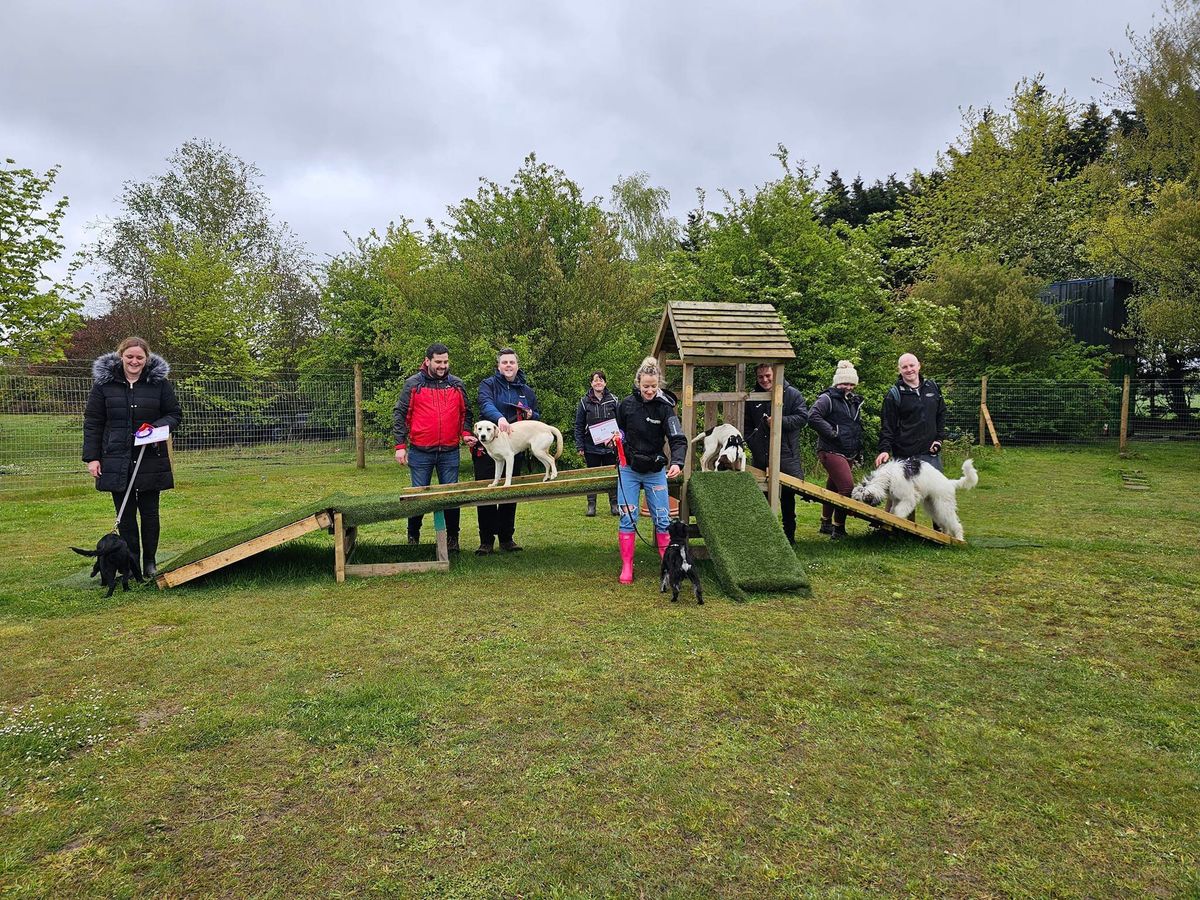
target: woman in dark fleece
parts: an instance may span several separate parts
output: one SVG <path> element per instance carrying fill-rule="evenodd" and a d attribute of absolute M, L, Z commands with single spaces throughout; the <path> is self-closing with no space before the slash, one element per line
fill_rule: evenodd
<path fill-rule="evenodd" d="M 863 431 L 860 417 L 861 397 L 853 391 L 860 381 L 851 361 L 841 360 L 832 379 L 832 386 L 818 397 L 809 411 L 808 424 L 818 433 L 817 458 L 828 474 L 827 488 L 845 496 L 850 496 L 854 484 L 852 468 L 856 461 L 861 459 L 863 451 Z M 823 502 L 819 532 L 836 541 L 846 537 L 845 521 L 846 511 Z"/>
<path fill-rule="evenodd" d="M 134 434 L 141 425 L 168 426 L 173 433 L 181 423 L 181 412 L 172 384 L 166 379 L 171 368 L 163 358 L 150 352 L 147 342 L 135 336 L 122 341 L 116 352 L 103 355 L 92 364 L 93 382 L 84 414 L 82 458 L 96 482 L 96 489 L 112 493 L 115 508 L 119 511 L 135 465 Z M 173 475 L 165 441 L 147 445 L 118 528 L 136 558 L 140 552 L 146 577 L 156 576 L 156 554 L 159 538 L 159 492 L 173 488 Z"/>

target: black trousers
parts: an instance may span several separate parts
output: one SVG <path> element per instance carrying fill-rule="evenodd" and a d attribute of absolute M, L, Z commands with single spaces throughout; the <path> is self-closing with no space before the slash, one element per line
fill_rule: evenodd
<path fill-rule="evenodd" d="M 516 503 L 476 506 L 481 545 L 491 545 L 497 538 L 501 543 L 513 541 L 515 528 Z M 475 480 L 492 480 L 496 473 L 496 462 L 485 452 L 481 457 L 472 453 L 473 472 Z M 513 477 L 523 474 L 526 469 L 526 454 L 520 453 L 514 459 Z"/>
<path fill-rule="evenodd" d="M 135 558 L 140 558 L 143 563 L 154 562 L 159 542 L 160 528 L 159 506 L 160 492 L 139 490 L 135 488 L 130 492 L 128 503 L 118 525 L 119 534 L 126 542 Z M 112 493 L 115 510 L 119 511 L 124 495 L 124 491 Z M 140 514 L 140 542 L 138 518 Z"/>

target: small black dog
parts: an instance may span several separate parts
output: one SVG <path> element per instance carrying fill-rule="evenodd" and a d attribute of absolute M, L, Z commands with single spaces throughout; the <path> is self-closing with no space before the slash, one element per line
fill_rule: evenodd
<path fill-rule="evenodd" d="M 670 540 L 662 559 L 660 592 L 665 593 L 669 586 L 672 592 L 671 602 L 677 602 L 681 583 L 685 576 L 691 580 L 695 597 L 699 605 L 704 603 L 701 584 L 694 562 L 689 551 L 687 540 L 688 525 L 678 519 L 671 519 L 668 531 Z"/>
<path fill-rule="evenodd" d="M 129 591 L 128 580 L 131 575 L 138 583 L 143 583 L 143 576 L 137 559 L 131 552 L 126 542 L 119 534 L 109 533 L 100 539 L 94 551 L 71 547 L 73 551 L 81 555 L 96 558 L 90 578 L 100 574 L 102 586 L 108 586 L 106 598 L 113 595 L 119 577 L 122 583 L 124 591 Z"/>

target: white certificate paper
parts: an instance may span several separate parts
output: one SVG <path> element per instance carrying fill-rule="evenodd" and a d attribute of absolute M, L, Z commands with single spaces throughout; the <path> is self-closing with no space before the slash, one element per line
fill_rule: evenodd
<path fill-rule="evenodd" d="M 152 428 L 148 433 L 142 432 L 135 433 L 134 445 L 138 446 L 166 441 L 169 436 L 169 426 L 165 425 Z"/>
<path fill-rule="evenodd" d="M 619 428 L 615 419 L 610 419 L 587 426 L 592 438 L 596 445 L 603 445 L 619 433 Z"/>

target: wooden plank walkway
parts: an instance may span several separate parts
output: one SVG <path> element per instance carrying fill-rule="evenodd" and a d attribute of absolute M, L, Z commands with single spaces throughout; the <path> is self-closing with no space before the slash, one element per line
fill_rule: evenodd
<path fill-rule="evenodd" d="M 881 508 L 873 507 L 809 482 L 781 473 L 780 484 L 788 486 L 800 494 L 815 500 L 829 503 L 858 518 L 879 523 L 889 528 L 907 533 L 935 543 L 947 546 L 962 546 L 966 543 L 925 525 L 918 524 L 892 514 Z M 746 470 L 765 482 L 767 472 L 749 465 Z"/>

